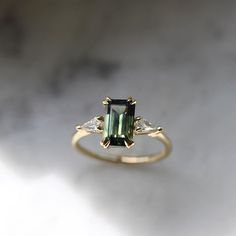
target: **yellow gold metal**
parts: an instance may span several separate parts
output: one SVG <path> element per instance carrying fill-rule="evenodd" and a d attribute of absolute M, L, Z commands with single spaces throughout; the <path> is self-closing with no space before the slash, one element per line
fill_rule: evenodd
<path fill-rule="evenodd" d="M 80 130 L 82 128 L 79 124 L 77 127 L 76 125 L 76 130 Z"/>
<path fill-rule="evenodd" d="M 111 103 L 112 99 L 111 98 L 107 96 L 103 101 L 102 100 L 103 105 L 108 105 L 110 101 Z"/>
<path fill-rule="evenodd" d="M 166 135 L 162 129 L 154 132 L 151 132 L 147 135 L 152 138 L 159 141 L 164 145 L 164 149 L 160 152 L 149 155 L 134 156 L 118 155 L 103 155 L 95 153 L 80 145 L 79 141 L 83 138 L 92 134 L 88 132 L 83 129 L 78 129 L 76 133 L 74 135 L 72 139 L 72 145 L 84 154 L 91 157 L 101 160 L 117 163 L 137 164 L 142 163 L 149 163 L 158 161 L 168 156 L 170 153 L 172 149 L 172 144 L 170 140 L 167 135 Z M 101 145 L 106 148 L 109 146 L 109 142 L 102 142 Z"/>
<path fill-rule="evenodd" d="M 141 128 L 136 128 L 135 132 L 138 132 L 142 130 Z"/>
<path fill-rule="evenodd" d="M 103 105 L 108 105 L 109 102 L 106 100 L 104 100 L 102 101 Z"/>
<path fill-rule="evenodd" d="M 104 121 L 104 116 L 97 116 L 97 119 L 100 121 Z"/>
<path fill-rule="evenodd" d="M 127 101 L 130 102 L 134 101 L 133 100 L 133 98 L 132 97 L 128 97 Z"/>
<path fill-rule="evenodd" d="M 134 101 L 132 97 L 128 97 L 127 101 L 132 105 L 136 104 L 137 103 L 135 99 Z"/>
<path fill-rule="evenodd" d="M 124 142 L 126 147 L 129 148 L 133 147 L 135 143 L 134 142 L 129 140 L 125 140 Z"/>
<path fill-rule="evenodd" d="M 101 140 L 100 145 L 104 148 L 108 148 L 110 144 L 110 140 L 106 140 L 106 139 L 102 141 Z"/>
<path fill-rule="evenodd" d="M 143 118 L 141 116 L 137 116 L 136 118 L 135 116 L 135 121 L 141 120 Z"/>
<path fill-rule="evenodd" d="M 113 100 L 108 96 L 107 95 L 106 100 L 110 102 L 111 101 Z"/>

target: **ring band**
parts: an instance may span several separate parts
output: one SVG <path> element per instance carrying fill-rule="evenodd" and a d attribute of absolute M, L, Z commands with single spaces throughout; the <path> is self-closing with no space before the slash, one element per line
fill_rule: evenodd
<path fill-rule="evenodd" d="M 105 161 L 116 163 L 138 164 L 139 163 L 149 163 L 158 161 L 168 156 L 172 149 L 172 143 L 161 127 L 156 127 L 146 120 L 141 117 L 134 117 L 134 110 L 136 102 L 131 97 L 125 100 L 112 99 L 108 97 L 103 102 L 107 111 L 105 116 L 98 116 L 87 122 L 81 126 L 80 125 L 76 127 L 76 132 L 72 138 L 72 144 L 77 150 L 90 157 Z M 165 146 L 160 152 L 148 155 L 133 156 L 123 155 L 105 155 L 96 153 L 86 148 L 79 143 L 81 139 L 93 134 L 102 134 L 104 139 L 100 142 L 103 148 L 107 148 L 111 146 L 122 146 L 130 148 L 134 145 L 133 138 L 134 135 L 146 135 L 152 138 L 159 141 Z"/>

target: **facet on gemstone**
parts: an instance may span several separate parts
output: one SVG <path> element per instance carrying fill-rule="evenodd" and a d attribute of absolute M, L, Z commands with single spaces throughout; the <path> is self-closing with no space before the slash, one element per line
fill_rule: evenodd
<path fill-rule="evenodd" d="M 94 133 L 101 132 L 101 130 L 103 126 L 103 121 L 98 118 L 99 117 L 94 117 L 94 118 L 87 122 L 82 125 L 81 128 L 87 131 L 88 132 Z"/>
<path fill-rule="evenodd" d="M 159 128 L 156 127 L 151 123 L 145 119 L 141 118 L 140 118 L 136 120 L 135 125 L 135 132 L 139 134 L 143 134 L 142 133 L 144 134 L 154 132 Z"/>
<path fill-rule="evenodd" d="M 112 99 L 105 104 L 106 109 L 106 113 L 104 117 L 103 142 L 108 142 L 109 140 L 109 145 L 114 146 L 131 146 L 133 143 L 134 118 L 135 110 L 135 104 L 130 100 L 116 99 Z"/>

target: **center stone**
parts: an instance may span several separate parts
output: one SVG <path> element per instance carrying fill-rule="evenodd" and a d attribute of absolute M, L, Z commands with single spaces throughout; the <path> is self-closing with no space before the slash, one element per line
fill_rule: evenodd
<path fill-rule="evenodd" d="M 108 140 L 110 141 L 110 145 L 117 146 L 125 146 L 125 141 L 129 143 L 130 141 L 131 143 L 133 138 L 134 120 L 135 108 L 135 104 L 133 104 L 129 101 L 127 100 L 113 99 L 106 105 L 106 113 L 104 119 L 104 125 L 103 138 L 104 140 Z"/>

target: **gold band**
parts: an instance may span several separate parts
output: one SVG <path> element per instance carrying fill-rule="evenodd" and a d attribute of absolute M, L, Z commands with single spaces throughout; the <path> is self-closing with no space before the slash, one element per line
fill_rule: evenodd
<path fill-rule="evenodd" d="M 80 145 L 79 140 L 87 136 L 92 134 L 82 129 L 78 129 L 78 130 L 74 135 L 72 139 L 72 145 L 77 149 L 87 156 L 95 158 L 101 160 L 117 163 L 137 164 L 140 163 L 149 163 L 158 161 L 168 156 L 170 153 L 172 149 L 172 144 L 170 140 L 164 132 L 158 130 L 154 132 L 147 134 L 151 138 L 159 140 L 164 146 L 163 150 L 157 153 L 149 155 L 133 156 L 118 155 L 114 156 L 110 155 L 103 155 L 95 153 Z"/>

